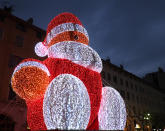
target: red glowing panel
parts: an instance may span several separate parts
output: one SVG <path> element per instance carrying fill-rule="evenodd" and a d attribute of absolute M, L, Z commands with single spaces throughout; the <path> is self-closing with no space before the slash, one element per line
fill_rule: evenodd
<path fill-rule="evenodd" d="M 42 130 L 47 130 L 46 126 L 44 122 L 43 115 L 43 98 L 40 98 L 40 99 L 33 101 L 26 101 L 27 107 L 27 121 L 28 125 L 31 130 L 31 131 Z"/>

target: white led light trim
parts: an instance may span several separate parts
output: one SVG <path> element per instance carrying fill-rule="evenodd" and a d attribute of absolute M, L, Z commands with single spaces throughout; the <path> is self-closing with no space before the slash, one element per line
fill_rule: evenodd
<path fill-rule="evenodd" d="M 73 129 L 86 129 L 89 121 L 90 115 L 90 99 L 86 88 L 82 81 L 78 78 L 70 74 L 61 74 L 52 80 L 52 81 L 49 85 L 44 96 L 43 107 L 43 114 L 45 123 L 48 130 L 55 129 L 59 129 L 63 130 L 66 129 L 68 130 Z"/>
<path fill-rule="evenodd" d="M 53 45 L 48 49 L 48 57 L 58 58 L 62 58 L 70 60 L 75 63 L 83 66 L 90 69 L 100 73 L 102 70 L 102 62 L 100 57 L 96 51 L 90 47 L 84 44 L 78 42 L 72 41 L 62 41 L 64 42 L 60 42 Z"/>
<path fill-rule="evenodd" d="M 45 65 L 35 61 L 26 61 L 28 62 L 24 62 L 18 65 L 15 69 L 12 75 L 12 79 L 14 75 L 17 71 L 18 71 L 23 67 L 29 66 L 30 68 L 30 66 L 37 67 L 41 69 L 46 72 L 48 76 L 50 76 L 50 72 L 49 71 Z"/>
<path fill-rule="evenodd" d="M 68 23 L 63 23 L 65 24 L 61 24 L 53 28 L 47 35 L 46 40 L 44 44 L 47 45 L 48 45 L 51 40 L 59 34 L 67 31 L 77 31 L 83 33 L 88 39 L 89 41 L 89 37 L 86 29 L 82 26 L 78 24 Z"/>
<path fill-rule="evenodd" d="M 38 42 L 35 46 L 35 49 L 34 49 L 37 56 L 43 57 L 47 55 L 48 51 L 47 47 L 42 44 L 42 42 Z"/>
<path fill-rule="evenodd" d="M 126 109 L 124 101 L 118 92 L 118 91 L 113 88 L 109 87 L 103 87 L 102 90 L 102 98 L 100 107 L 98 116 L 99 122 L 99 129 L 102 130 L 124 130 L 126 123 Z"/>

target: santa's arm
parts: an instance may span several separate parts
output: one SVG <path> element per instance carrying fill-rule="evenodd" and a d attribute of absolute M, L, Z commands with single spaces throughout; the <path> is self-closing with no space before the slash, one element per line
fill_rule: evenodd
<path fill-rule="evenodd" d="M 49 78 L 50 74 L 48 69 L 47 68 L 41 61 L 33 59 L 25 59 L 16 67 L 13 73 L 11 80 L 12 87 L 15 92 L 22 98 L 26 100 L 32 100 L 39 97 L 43 96 L 43 93 L 44 95 L 46 89 L 49 82 Z"/>

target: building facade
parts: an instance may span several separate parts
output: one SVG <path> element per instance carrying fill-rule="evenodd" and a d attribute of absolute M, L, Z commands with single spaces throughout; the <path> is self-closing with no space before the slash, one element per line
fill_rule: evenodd
<path fill-rule="evenodd" d="M 34 19 L 30 18 L 26 21 L 16 17 L 9 12 L 8 10 L 0 9 L 0 75 L 0 126 L 0 130 L 6 131 L 10 131 L 14 130 L 17 131 L 21 131 L 26 130 L 27 125 L 26 120 L 26 106 L 25 102 L 15 95 L 16 94 L 12 91 L 10 82 L 12 73 L 13 73 L 14 69 L 18 63 L 22 60 L 30 57 L 32 58 L 41 59 L 36 56 L 34 52 L 34 48 L 35 44 L 39 41 L 42 41 L 45 36 L 46 32 L 43 30 L 33 25 L 33 20 Z"/>
<path fill-rule="evenodd" d="M 153 85 L 154 88 L 165 93 L 165 74 L 164 70 L 160 67 L 159 67 L 157 72 L 154 72 L 146 74 L 144 78 L 143 79 L 147 82 Z"/>
<path fill-rule="evenodd" d="M 142 79 L 130 73 L 125 70 L 124 69 L 122 65 L 119 67 L 111 63 L 109 59 L 105 60 L 103 60 L 103 67 L 102 76 L 103 86 L 110 86 L 118 90 L 125 101 L 126 106 L 127 110 L 127 123 L 126 130 L 132 130 L 130 131 L 137 130 L 150 130 L 155 128 L 159 128 L 163 126 L 163 122 L 162 120 L 158 121 L 161 123 L 162 121 L 162 124 L 158 127 L 157 123 L 154 122 L 155 119 L 160 118 L 163 114 L 165 117 L 164 108 L 165 110 L 164 94 L 161 92 L 153 88 L 152 85 L 147 83 Z"/>

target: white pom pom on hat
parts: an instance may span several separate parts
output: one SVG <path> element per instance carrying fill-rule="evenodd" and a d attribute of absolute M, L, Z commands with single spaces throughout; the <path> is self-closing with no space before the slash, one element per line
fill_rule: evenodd
<path fill-rule="evenodd" d="M 48 54 L 48 50 L 46 46 L 43 46 L 45 45 L 41 42 L 38 42 L 35 46 L 35 51 L 36 55 L 40 57 L 44 57 Z"/>

